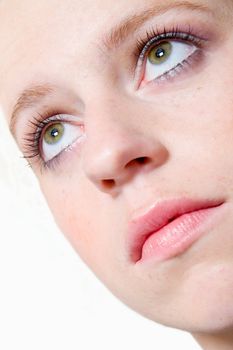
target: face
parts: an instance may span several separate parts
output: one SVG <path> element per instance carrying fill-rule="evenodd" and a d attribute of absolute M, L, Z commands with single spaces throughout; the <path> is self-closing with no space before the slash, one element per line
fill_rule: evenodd
<path fill-rule="evenodd" d="M 232 64 L 233 50 L 232 1 L 205 0 L 182 2 L 182 6 L 175 1 L 146 0 L 86 0 L 48 1 L 13 0 L 0 2 L 0 48 L 1 106 L 17 143 L 30 164 L 57 223 L 83 260 L 115 295 L 132 308 L 148 318 L 165 325 L 190 331 L 217 331 L 233 326 L 232 292 L 233 288 L 233 156 L 233 68 Z M 205 233 L 184 249 L 178 250 L 160 260 L 156 259 L 156 251 L 147 259 L 136 261 L 129 247 L 129 227 L 135 219 L 140 221 L 143 230 L 143 220 L 138 219 L 158 203 L 172 200 L 221 201 L 222 205 L 201 224 Z"/>

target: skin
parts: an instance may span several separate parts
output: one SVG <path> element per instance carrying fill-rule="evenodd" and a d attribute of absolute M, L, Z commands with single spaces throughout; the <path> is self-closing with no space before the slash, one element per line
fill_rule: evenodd
<path fill-rule="evenodd" d="M 107 0 L 42 0 L 38 2 L 27 0 L 7 0 L 0 3 L 0 100 L 2 109 L 9 123 L 14 105 L 20 92 L 32 84 L 50 83 L 57 86 L 55 93 L 36 106 L 28 109 L 21 113 L 15 125 L 15 139 L 23 152 L 23 138 L 30 129 L 28 120 L 39 111 L 43 112 L 45 106 L 58 109 L 58 112 L 77 116 L 84 126 L 83 138 L 68 151 L 63 153 L 62 161 L 53 169 L 42 170 L 38 163 L 32 161 L 32 168 L 57 223 L 80 256 L 111 291 L 130 307 L 146 317 L 161 324 L 190 332 L 204 349 L 233 349 L 233 313 L 232 295 L 233 287 L 233 118 L 233 45 L 233 12 L 232 1 L 197 1 L 213 10 L 214 15 L 187 10 L 173 9 L 162 15 L 151 18 L 139 28 L 122 44 L 110 51 L 100 43 L 100 38 L 105 35 L 126 16 L 150 6 L 155 6 L 168 1 L 128 0 L 111 1 Z M 226 203 L 226 210 L 221 220 L 183 254 L 162 262 L 152 262 L 139 266 L 132 262 L 126 248 L 127 225 L 132 216 L 141 214 L 154 203 L 164 199 L 185 197 L 199 199 L 216 199 L 223 198 Z M 134 69 L 132 53 L 139 35 L 143 35 L 152 26 L 179 25 L 192 23 L 194 28 L 207 36 L 208 42 L 203 49 L 203 58 L 173 80 L 157 84 L 146 83 L 144 87 L 135 88 Z M 139 157 L 144 157 L 145 162 L 138 162 Z"/>

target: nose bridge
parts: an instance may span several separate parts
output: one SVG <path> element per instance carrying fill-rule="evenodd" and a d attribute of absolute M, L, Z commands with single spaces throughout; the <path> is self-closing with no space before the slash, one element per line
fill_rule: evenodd
<path fill-rule="evenodd" d="M 156 138 L 147 131 L 143 130 L 141 122 L 139 119 L 140 114 L 134 101 L 123 99 L 119 102 L 112 98 L 103 98 L 86 108 L 86 120 L 85 124 L 86 140 L 83 152 L 83 169 L 89 179 L 100 188 L 105 191 L 109 191 L 109 183 L 115 187 L 121 185 L 127 181 L 137 172 L 143 168 L 149 163 L 154 165 L 164 160 L 165 154 L 163 149 L 160 159 L 154 155 L 162 150 L 162 146 Z"/>
<path fill-rule="evenodd" d="M 113 176 L 113 172 L 116 171 L 122 157 L 127 157 L 127 153 L 129 153 L 133 144 L 132 140 L 134 132 L 129 118 L 125 117 L 125 113 L 123 106 L 117 105 L 115 101 L 111 98 L 103 100 L 102 103 L 99 99 L 98 103 L 93 104 L 89 110 L 87 109 L 87 114 L 85 126 L 86 135 L 85 154 L 85 162 L 88 173 L 98 174 L 107 178 Z"/>
<path fill-rule="evenodd" d="M 118 146 L 119 150 L 122 141 L 126 141 L 126 137 L 132 129 L 136 127 L 135 120 L 133 124 L 131 120 L 134 112 L 132 102 L 130 98 L 126 101 L 125 97 L 116 96 L 118 97 L 111 97 L 107 92 L 98 98 L 92 99 L 86 109 L 85 125 L 88 142 L 88 148 L 92 148 L 93 146 L 101 151 L 102 147 L 108 146 L 109 151 L 114 148 L 114 144 Z"/>

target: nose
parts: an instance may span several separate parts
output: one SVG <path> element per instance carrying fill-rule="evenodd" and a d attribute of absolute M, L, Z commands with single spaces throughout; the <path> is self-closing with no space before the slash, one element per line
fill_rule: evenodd
<path fill-rule="evenodd" d="M 111 116 L 100 120 L 94 125 L 90 123 L 86 128 L 86 140 L 83 155 L 83 168 L 86 175 L 93 184 L 101 191 L 109 193 L 118 190 L 124 185 L 132 180 L 135 176 L 139 176 L 151 170 L 164 164 L 168 156 L 168 152 L 166 148 L 156 137 L 150 129 L 143 130 L 140 125 L 130 125 L 125 122 L 125 118 L 115 118 Z"/>

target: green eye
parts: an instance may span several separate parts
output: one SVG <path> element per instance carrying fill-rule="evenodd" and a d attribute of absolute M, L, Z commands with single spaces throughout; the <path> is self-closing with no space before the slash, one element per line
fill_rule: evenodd
<path fill-rule="evenodd" d="M 64 127 L 62 123 L 56 123 L 58 124 L 54 124 L 48 127 L 44 134 L 44 141 L 48 144 L 52 145 L 55 144 L 60 141 L 60 140 L 64 134 Z"/>
<path fill-rule="evenodd" d="M 148 55 L 149 62 L 155 65 L 158 65 L 166 61 L 169 57 L 172 51 L 172 46 L 170 42 L 162 42 L 162 43 L 156 46 L 151 49 Z"/>

